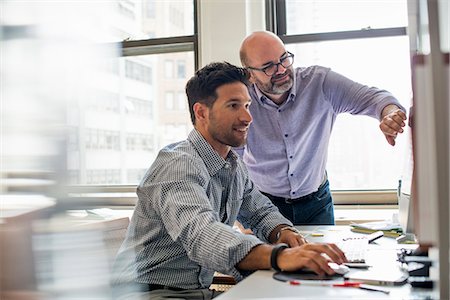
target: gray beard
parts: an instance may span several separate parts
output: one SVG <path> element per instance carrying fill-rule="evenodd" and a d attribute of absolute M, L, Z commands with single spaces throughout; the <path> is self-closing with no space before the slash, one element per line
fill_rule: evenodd
<path fill-rule="evenodd" d="M 291 79 L 290 81 L 280 86 L 272 86 L 271 92 L 270 93 L 272 94 L 279 95 L 283 94 L 288 91 L 292 88 L 293 82 Z"/>

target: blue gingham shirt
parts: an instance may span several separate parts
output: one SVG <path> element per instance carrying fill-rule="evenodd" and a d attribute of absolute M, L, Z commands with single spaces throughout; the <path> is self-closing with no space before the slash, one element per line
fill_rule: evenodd
<path fill-rule="evenodd" d="M 225 161 L 194 128 L 187 140 L 167 146 L 162 150 L 138 187 L 138 199 L 125 240 L 120 249 L 116 260 L 115 271 L 116 280 L 120 282 L 133 281 L 141 283 L 152 283 L 188 289 L 206 288 L 211 284 L 214 271 L 232 275 L 239 281 L 244 275 L 235 267 L 254 247 L 268 241 L 269 235 L 278 224 L 292 225 L 265 196 L 260 193 L 249 179 L 245 165 L 232 150 Z M 252 229 L 255 235 L 245 235 L 231 228 L 237 218 L 246 226 Z"/>
<path fill-rule="evenodd" d="M 338 114 L 347 113 L 358 115 L 365 115 L 375 118 L 380 119 L 383 108 L 390 104 L 394 104 L 406 111 L 389 92 L 357 83 L 327 68 L 316 66 L 306 68 L 296 68 L 294 72 L 294 84 L 286 101 L 278 106 L 269 99 L 254 85 L 248 88 L 253 101 L 249 108 L 254 120 L 249 129 L 247 143 L 244 149 L 235 149 L 242 155 L 251 178 L 260 190 L 276 196 L 288 198 L 297 198 L 315 192 L 324 180 L 325 175 L 329 141 L 333 126 Z"/>

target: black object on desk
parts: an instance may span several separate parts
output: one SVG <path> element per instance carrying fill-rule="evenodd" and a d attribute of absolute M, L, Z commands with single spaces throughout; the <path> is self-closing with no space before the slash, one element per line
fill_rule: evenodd
<path fill-rule="evenodd" d="M 425 288 L 432 289 L 434 285 L 433 281 L 428 277 L 416 276 L 410 276 L 408 279 L 408 283 L 410 283 L 412 287 L 417 288 Z"/>
<path fill-rule="evenodd" d="M 339 278 L 342 278 L 342 275 L 338 274 L 330 275 L 319 275 L 312 271 L 306 270 L 298 270 L 300 271 L 290 272 L 285 272 L 283 271 L 274 273 L 273 278 L 277 280 L 286 282 L 296 280 L 331 280 Z"/>

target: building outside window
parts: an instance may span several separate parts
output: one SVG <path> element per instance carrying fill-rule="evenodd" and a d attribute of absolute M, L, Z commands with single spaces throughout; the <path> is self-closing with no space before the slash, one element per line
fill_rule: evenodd
<path fill-rule="evenodd" d="M 172 60 L 166 60 L 165 63 L 165 77 L 168 78 L 173 78 L 174 76 L 174 64 Z"/>
<path fill-rule="evenodd" d="M 156 156 L 159 148 L 187 133 L 192 127 L 190 123 L 189 112 L 186 105 L 181 103 L 185 84 L 194 71 L 195 58 L 193 48 L 179 51 L 170 50 L 153 53 L 150 46 L 149 54 L 128 54 L 96 60 L 97 74 L 90 93 L 77 102 L 70 103 L 69 111 L 71 131 L 67 156 L 68 162 L 69 184 L 137 184 Z M 194 1 L 178 0 L 157 1 L 151 0 L 122 0 L 108 5 L 114 13 L 101 17 L 102 21 L 109 19 L 109 31 L 99 39 L 102 41 L 113 42 L 144 40 L 151 38 L 173 38 L 176 44 L 177 37 L 192 36 L 192 46 L 194 42 Z M 171 133 L 172 139 L 165 135 L 167 124 L 173 124 L 175 119 L 177 124 L 176 134 Z"/>
<path fill-rule="evenodd" d="M 177 94 L 177 106 L 178 110 L 183 111 L 187 110 L 188 108 L 187 97 L 184 91 L 179 91 Z"/>
<path fill-rule="evenodd" d="M 165 106 L 166 110 L 174 110 L 175 105 L 174 104 L 174 93 L 172 92 L 166 92 L 165 97 Z"/>
<path fill-rule="evenodd" d="M 180 61 L 180 59 L 177 63 L 177 78 L 182 79 L 186 77 L 186 72 L 185 61 Z"/>

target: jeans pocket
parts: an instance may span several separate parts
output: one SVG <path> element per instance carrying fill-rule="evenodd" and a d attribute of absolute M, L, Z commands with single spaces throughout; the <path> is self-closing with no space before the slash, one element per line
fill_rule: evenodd
<path fill-rule="evenodd" d="M 329 188 L 329 184 L 328 180 L 319 188 L 320 189 L 316 192 L 315 197 L 317 200 L 318 201 L 322 201 L 326 200 L 331 199 L 331 193 Z"/>

